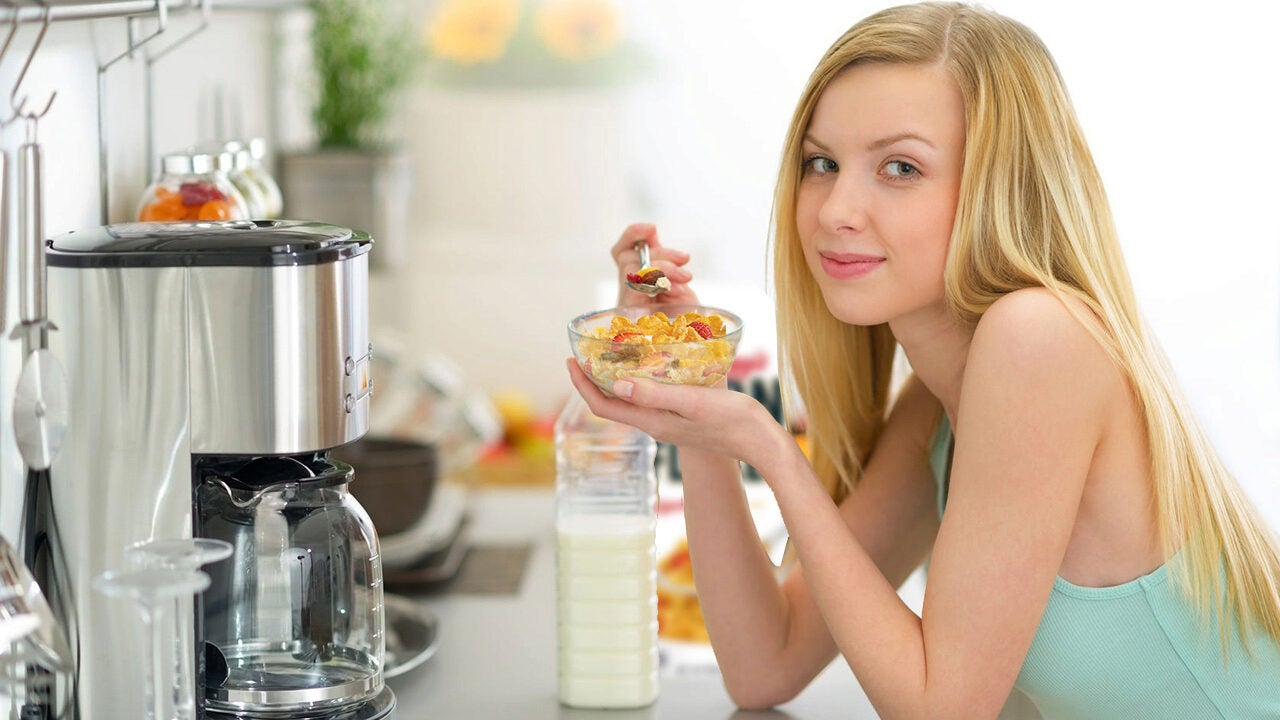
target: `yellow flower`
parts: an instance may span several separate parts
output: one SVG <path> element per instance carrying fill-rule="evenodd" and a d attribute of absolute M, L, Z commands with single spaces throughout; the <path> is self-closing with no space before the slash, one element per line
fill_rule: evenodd
<path fill-rule="evenodd" d="M 465 65 L 496 61 L 502 57 L 516 29 L 519 12 L 519 0 L 446 0 L 440 6 L 428 25 L 426 34 L 427 44 L 433 54 Z"/>
<path fill-rule="evenodd" d="M 613 4 L 604 0 L 550 0 L 538 9 L 535 19 L 536 33 L 554 55 L 573 61 L 583 61 L 606 54 L 617 44 L 620 30 L 620 20 Z"/>

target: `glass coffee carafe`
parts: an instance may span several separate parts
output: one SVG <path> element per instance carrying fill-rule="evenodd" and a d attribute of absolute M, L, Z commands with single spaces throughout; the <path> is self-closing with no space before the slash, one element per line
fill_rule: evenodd
<path fill-rule="evenodd" d="M 384 624 L 381 568 L 375 532 L 368 516 L 347 489 L 354 473 L 350 466 L 318 454 L 251 458 L 201 458 L 197 485 L 198 535 L 231 543 L 231 559 L 210 568 L 211 586 L 203 598 L 206 710 L 241 717 L 380 717 L 381 713 L 352 711 L 362 703 L 372 704 L 383 689 Z"/>

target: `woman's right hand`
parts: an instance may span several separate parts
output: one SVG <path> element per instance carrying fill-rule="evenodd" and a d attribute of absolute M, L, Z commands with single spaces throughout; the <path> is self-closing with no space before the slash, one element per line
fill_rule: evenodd
<path fill-rule="evenodd" d="M 698 304 L 697 296 L 689 285 L 693 275 L 683 267 L 691 259 L 688 253 L 663 246 L 658 239 L 655 225 L 647 223 L 636 223 L 627 227 L 611 249 L 611 254 L 618 269 L 619 292 L 618 306 L 633 306 L 663 304 Z M 639 255 L 635 248 L 637 242 L 648 243 L 651 265 L 660 268 L 671 282 L 671 289 L 652 298 L 643 293 L 630 289 L 626 281 L 626 275 L 640 269 Z"/>

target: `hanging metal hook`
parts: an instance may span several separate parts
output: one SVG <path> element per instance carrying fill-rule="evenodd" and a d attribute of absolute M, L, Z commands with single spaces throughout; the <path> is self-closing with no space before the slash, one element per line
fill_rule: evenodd
<path fill-rule="evenodd" d="M 146 61 L 150 66 L 208 28 L 210 23 L 210 11 L 211 5 L 210 0 L 199 0 L 198 4 L 201 15 L 201 20 L 198 26 L 189 31 L 164 48 L 153 53 L 148 50 L 146 54 Z"/>
<path fill-rule="evenodd" d="M 154 0 L 153 10 L 148 13 L 129 15 L 126 20 L 128 43 L 127 49 L 118 55 L 98 65 L 99 77 L 103 76 L 110 67 L 121 60 L 135 57 L 135 53 L 144 46 L 164 34 L 168 26 L 168 5 L 166 0 Z M 144 19 L 153 13 L 156 18 L 156 27 L 154 31 L 147 35 L 140 37 L 141 32 L 138 28 Z"/>
<path fill-rule="evenodd" d="M 52 8 L 41 1 L 44 11 L 41 29 L 24 64 L 10 95 L 10 104 L 13 110 L 15 118 L 20 116 L 26 119 L 34 121 L 44 117 L 49 111 L 57 95 L 57 91 L 53 91 L 43 109 L 38 112 L 23 112 L 27 98 L 17 99 L 18 92 L 48 30 L 52 20 Z"/>
<path fill-rule="evenodd" d="M 11 44 L 18 31 L 19 25 L 19 15 L 15 6 L 12 16 L 12 22 L 3 44 L 0 48 L 0 65 L 3 65 L 3 59 L 7 54 Z M 0 120 L 0 129 L 8 126 L 17 119 L 25 105 L 25 96 L 9 118 Z"/>

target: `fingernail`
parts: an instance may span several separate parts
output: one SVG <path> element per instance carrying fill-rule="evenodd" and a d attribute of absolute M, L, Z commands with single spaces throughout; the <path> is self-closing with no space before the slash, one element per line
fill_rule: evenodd
<path fill-rule="evenodd" d="M 613 390 L 615 395 L 621 398 L 628 399 L 632 397 L 635 387 L 634 382 L 627 380 L 616 380 L 613 386 Z"/>

